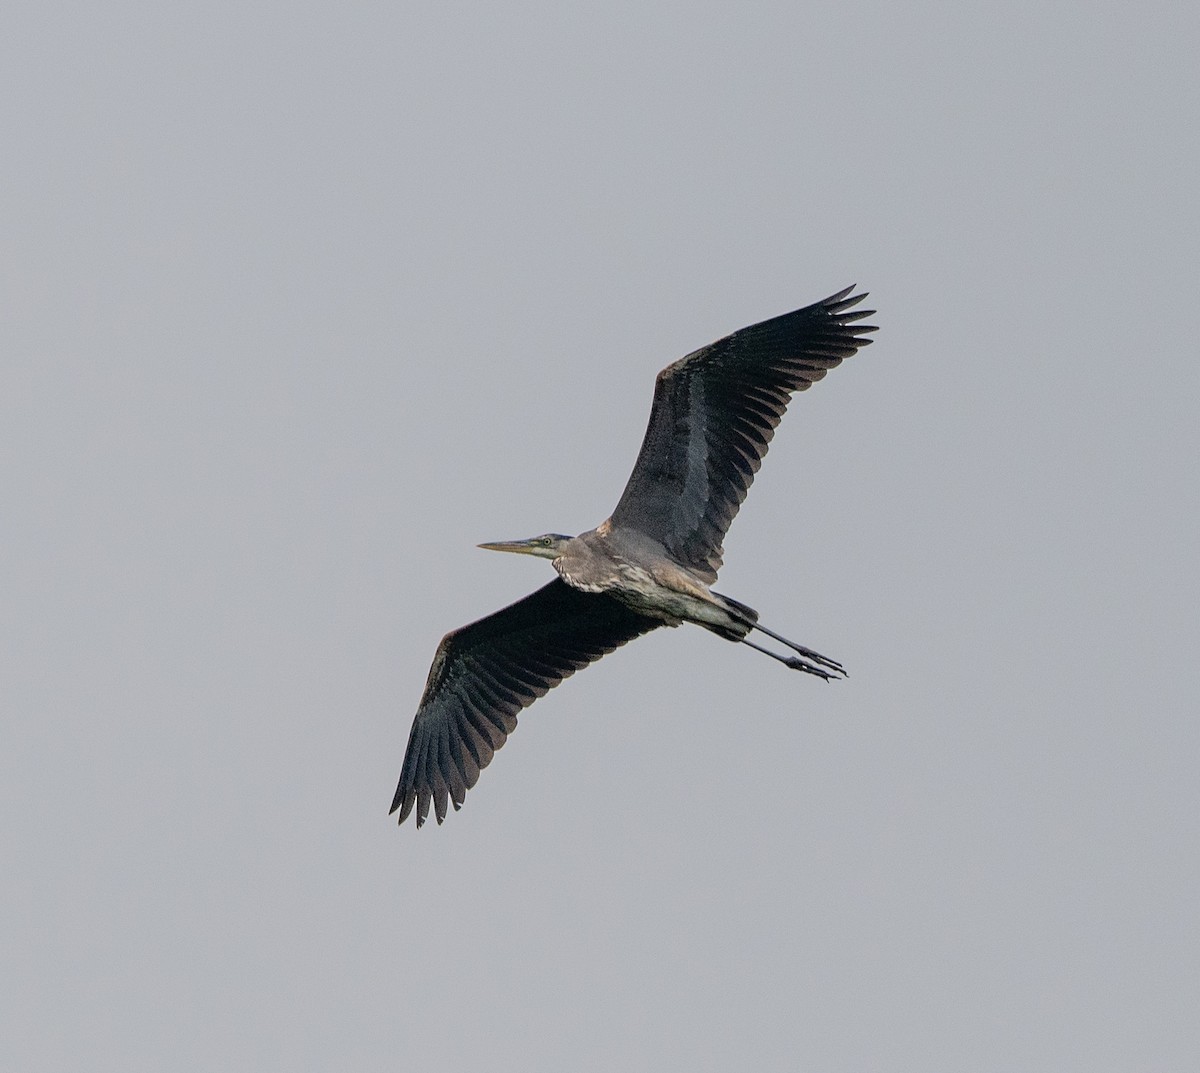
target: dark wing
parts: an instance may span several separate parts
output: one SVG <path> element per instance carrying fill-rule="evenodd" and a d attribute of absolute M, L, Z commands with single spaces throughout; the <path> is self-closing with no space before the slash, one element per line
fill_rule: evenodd
<path fill-rule="evenodd" d="M 743 501 L 793 392 L 805 389 L 871 340 L 862 336 L 876 327 L 854 323 L 875 311 L 847 312 L 867 295 L 848 296 L 852 286 L 816 304 L 740 330 L 690 354 L 662 371 L 657 378 L 651 416 L 640 454 L 612 518 L 615 526 L 635 529 L 657 540 L 674 559 L 711 584 L 722 562 L 724 536 Z"/>
<path fill-rule="evenodd" d="M 403 823 L 416 804 L 418 828 L 425 822 L 432 798 L 439 825 L 446 817 L 448 797 L 457 810 L 481 772 L 517 725 L 516 714 L 577 670 L 662 623 L 632 610 L 608 595 L 578 591 L 558 579 L 504 609 L 446 635 L 437 649 L 411 732 L 396 794 L 390 812 L 400 809 L 399 822 Z"/>

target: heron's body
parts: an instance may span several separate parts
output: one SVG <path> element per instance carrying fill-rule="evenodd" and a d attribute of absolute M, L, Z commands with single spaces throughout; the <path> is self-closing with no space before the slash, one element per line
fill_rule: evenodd
<path fill-rule="evenodd" d="M 821 302 L 736 332 L 666 367 L 657 378 L 650 421 L 634 470 L 612 515 L 597 527 L 574 537 L 555 534 L 479 546 L 551 559 L 559 577 L 513 605 L 446 635 L 437 650 L 414 723 L 392 808 L 403 822 L 415 807 L 420 827 L 432 803 L 440 824 L 451 801 L 457 809 L 480 773 L 516 726 L 516 713 L 580 668 L 638 636 L 659 627 L 692 622 L 728 640 L 745 644 L 788 666 L 825 679 L 845 674 L 841 665 L 762 626 L 754 609 L 711 590 L 723 557 L 723 537 L 744 498 L 792 393 L 806 388 L 870 340 L 862 336 L 874 327 L 855 323 L 870 312 L 849 312 L 865 295 L 848 298 L 849 288 Z M 795 654 L 783 655 L 749 640 L 755 630 L 781 643 Z"/>
<path fill-rule="evenodd" d="M 666 625 L 677 626 L 686 621 L 712 628 L 723 635 L 738 634 L 738 639 L 749 631 L 750 625 L 735 613 L 727 601 L 711 591 L 706 583 L 685 567 L 673 561 L 663 548 L 651 539 L 633 531 L 614 530 L 609 519 L 599 526 L 565 542 L 553 560 L 554 568 L 566 583 L 582 591 L 608 594 L 634 610 L 660 620 Z"/>

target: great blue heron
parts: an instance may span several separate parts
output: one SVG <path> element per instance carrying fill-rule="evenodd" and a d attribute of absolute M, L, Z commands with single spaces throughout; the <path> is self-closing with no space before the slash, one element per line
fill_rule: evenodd
<path fill-rule="evenodd" d="M 431 800 L 440 825 L 450 801 L 456 809 L 516 725 L 518 712 L 574 672 L 633 639 L 660 626 L 693 622 L 728 640 L 744 643 L 790 667 L 826 679 L 845 674 L 841 665 L 764 627 L 754 609 L 710 590 L 722 561 L 722 540 L 748 490 L 793 392 L 806 389 L 868 342 L 873 326 L 856 323 L 875 311 L 849 311 L 866 297 L 850 287 L 810 306 L 740 330 L 684 357 L 658 374 L 648 428 L 632 473 L 611 518 L 575 537 L 552 533 L 524 540 L 480 544 L 481 548 L 550 558 L 559 577 L 522 600 L 446 635 L 437 649 L 416 714 L 392 808 L 402 824 L 415 807 L 417 827 L 426 821 Z M 783 656 L 748 639 L 753 630 L 769 636 L 796 654 Z"/>

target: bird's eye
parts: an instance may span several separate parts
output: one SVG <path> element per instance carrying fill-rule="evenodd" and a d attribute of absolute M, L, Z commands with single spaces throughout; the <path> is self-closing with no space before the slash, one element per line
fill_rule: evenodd
<path fill-rule="evenodd" d="M 541 545 L 547 547 L 551 546 L 552 542 L 549 537 L 543 537 L 540 541 Z"/>

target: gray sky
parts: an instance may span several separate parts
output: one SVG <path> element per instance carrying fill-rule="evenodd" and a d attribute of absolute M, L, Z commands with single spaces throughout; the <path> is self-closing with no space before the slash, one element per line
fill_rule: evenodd
<path fill-rule="evenodd" d="M 1197 707 L 1197 190 L 1200 21 L 1194 4 L 918 4 L 560 5 L 152 5 L 19 5 L 2 45 L 3 580 L 0 917 L 9 994 L 0 1005 L 0 1064 L 12 1070 L 312 1069 L 990 1071 L 1193 1071 L 1200 1062 L 1200 794 Z M 796 401 L 730 537 L 719 589 L 760 609 L 765 623 L 846 663 L 851 679 L 829 687 L 693 628 L 660 632 L 603 661 L 539 702 L 446 826 L 396 829 L 386 816 L 416 702 L 440 635 L 548 581 L 548 564 L 477 552 L 476 542 L 592 527 L 613 507 L 639 445 L 658 368 L 731 329 L 814 301 L 854 281 L 872 292 L 877 342 Z"/>

